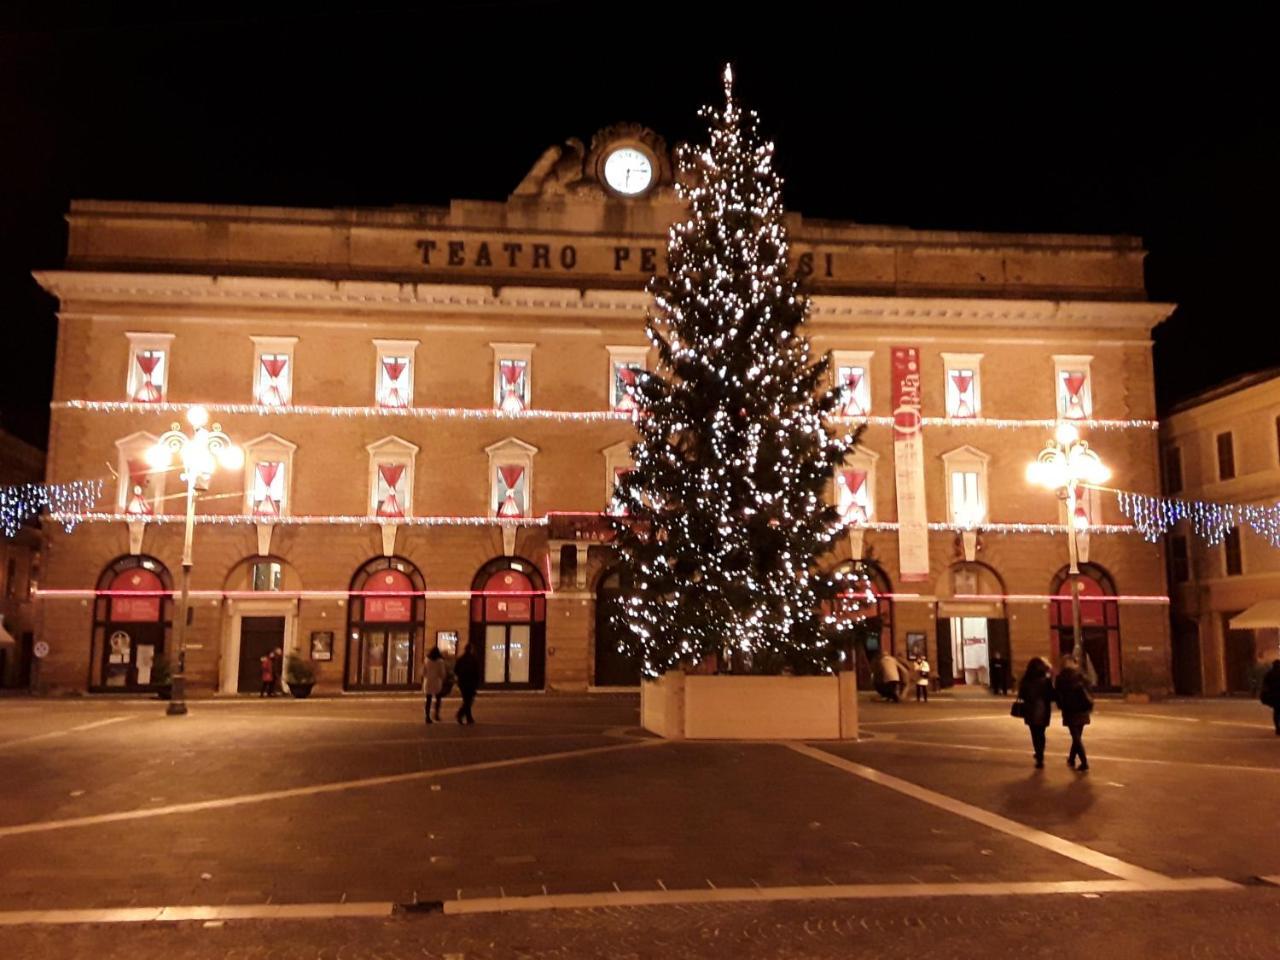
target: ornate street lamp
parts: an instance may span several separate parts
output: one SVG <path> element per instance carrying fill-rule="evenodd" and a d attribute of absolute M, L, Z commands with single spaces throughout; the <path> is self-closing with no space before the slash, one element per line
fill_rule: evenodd
<path fill-rule="evenodd" d="M 1081 484 L 1101 485 L 1110 478 L 1111 472 L 1070 423 L 1060 423 L 1055 434 L 1025 471 L 1028 482 L 1053 491 L 1066 502 L 1073 625 L 1073 655 L 1077 662 L 1082 662 L 1082 642 L 1079 591 L 1079 576 L 1077 534 L 1088 525 L 1088 517 L 1078 504 Z"/>
<path fill-rule="evenodd" d="M 216 423 L 208 428 L 209 414 L 203 407 L 195 406 L 188 410 L 187 419 L 194 432 L 189 436 L 184 433 L 179 423 L 173 423 L 170 428 L 147 453 L 147 461 L 154 470 L 170 469 L 176 461 L 182 466 L 181 478 L 186 481 L 186 509 L 181 581 L 175 640 L 177 667 L 172 679 L 171 697 L 166 713 L 170 715 L 185 715 L 187 711 L 185 700 L 185 674 L 186 632 L 196 490 L 207 491 L 211 475 L 218 466 L 234 471 L 243 465 L 243 451 L 231 441 Z"/>

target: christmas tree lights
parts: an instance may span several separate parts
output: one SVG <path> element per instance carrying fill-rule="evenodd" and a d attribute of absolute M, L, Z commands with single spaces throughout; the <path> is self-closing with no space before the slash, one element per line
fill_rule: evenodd
<path fill-rule="evenodd" d="M 677 189 L 690 214 L 668 231 L 668 274 L 649 283 L 655 306 L 646 319 L 646 333 L 659 358 L 656 373 L 639 372 L 627 389 L 636 404 L 639 441 L 631 448 L 635 467 L 618 482 L 616 501 L 626 516 L 613 519 L 619 552 L 639 593 L 613 612 L 649 678 L 681 664 L 715 655 L 732 668 L 764 672 L 828 673 L 837 666 L 836 617 L 820 608 L 839 592 L 841 616 L 852 616 L 867 596 L 820 573 L 817 564 L 843 529 L 843 522 L 824 494 L 857 437 L 830 435 L 826 424 L 840 404 L 842 389 L 826 389 L 827 360 L 812 361 L 808 339 L 799 332 L 810 306 L 788 268 L 788 239 L 772 144 L 762 141 L 755 113 L 743 113 L 733 95 L 731 70 L 725 67 L 723 107 L 702 109 L 710 127 L 707 146 L 679 149 Z"/>

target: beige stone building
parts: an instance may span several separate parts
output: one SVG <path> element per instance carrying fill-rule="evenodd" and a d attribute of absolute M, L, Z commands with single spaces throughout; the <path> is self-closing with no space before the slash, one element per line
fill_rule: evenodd
<path fill-rule="evenodd" d="M 1280 657 L 1280 550 L 1246 523 L 1231 529 L 1221 543 L 1213 544 L 1195 534 L 1183 520 L 1166 536 L 1172 606 L 1175 678 L 1179 692 L 1213 694 L 1250 692 L 1259 666 Z M 1242 377 L 1196 396 L 1173 408 L 1160 426 L 1165 495 L 1185 500 L 1270 506 L 1280 501 L 1280 371 L 1272 370 Z"/>
<path fill-rule="evenodd" d="M 203 404 L 247 454 L 244 472 L 215 474 L 197 506 L 189 666 L 194 691 L 256 691 L 258 657 L 278 645 L 316 661 L 322 691 L 413 687 L 430 645 L 482 644 L 488 687 L 576 689 L 636 683 L 636 666 L 619 653 L 598 601 L 620 591 L 601 519 L 632 439 L 627 382 L 651 359 L 643 331 L 646 277 L 663 267 L 666 227 L 680 216 L 666 144 L 648 130 L 621 126 L 547 152 L 505 202 L 458 200 L 443 208 L 327 210 L 80 201 L 72 203 L 66 268 L 38 275 L 62 305 L 48 467 L 51 480 L 114 475 L 103 503 L 69 532 L 50 524 L 41 627 L 52 648 L 46 675 L 63 686 L 101 691 L 147 688 L 172 641 L 172 589 L 180 563 L 182 498 L 177 474 L 148 472 L 144 450 L 192 404 Z M 815 298 L 809 332 L 818 350 L 832 352 L 849 422 L 868 421 L 863 446 L 830 488 L 854 531 L 827 563 L 864 566 L 876 583 L 879 610 L 857 631 L 856 651 L 927 649 L 945 680 L 986 683 L 992 653 L 1054 656 L 1070 638 L 1064 515 L 1053 495 L 1027 487 L 1023 472 L 1061 418 L 1077 419 L 1125 488 L 1154 493 L 1158 483 L 1150 331 L 1172 307 L 1145 301 L 1142 246 L 1134 238 L 930 232 L 792 217 L 793 260 Z M 1088 498 L 1085 640 L 1103 686 L 1118 687 L 1135 660 L 1169 677 L 1169 624 L 1162 550 L 1126 529 L 1113 500 Z M 924 476 L 897 478 L 892 422 L 899 360 L 915 349 Z M 899 525 L 900 505 L 914 497 L 924 508 Z M 900 543 L 913 548 L 905 575 Z"/>

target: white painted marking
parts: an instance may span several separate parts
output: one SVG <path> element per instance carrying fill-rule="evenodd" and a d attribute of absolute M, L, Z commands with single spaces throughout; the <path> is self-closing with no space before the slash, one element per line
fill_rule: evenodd
<path fill-rule="evenodd" d="M 185 803 L 52 821 L 38 821 L 10 826 L 0 827 L 0 838 L 169 815 L 231 808 L 244 805 L 418 781 L 453 775 L 506 768 L 612 752 L 650 747 L 668 742 L 654 739 L 602 746 L 458 766 L 342 781 Z"/>
<path fill-rule="evenodd" d="M 999 714 L 993 715 L 984 714 L 953 717 L 910 719 L 883 721 L 867 721 L 858 723 L 860 727 L 874 727 L 925 724 L 934 724 L 973 721 L 982 721 L 1005 720 L 1010 718 L 1005 714 Z"/>
<path fill-rule="evenodd" d="M 1160 878 L 1158 882 L 1147 883 L 1131 880 L 1095 880 L 933 884 L 915 883 L 820 886 L 752 887 L 667 890 L 648 890 L 480 899 L 444 902 L 443 911 L 447 915 L 685 904 L 860 899 L 875 899 L 953 896 L 996 896 L 1197 891 L 1242 889 L 1221 878 L 1192 878 L 1184 880 Z"/>
<path fill-rule="evenodd" d="M 1157 873 L 991 812 L 910 782 L 804 744 L 792 743 L 787 746 L 798 753 L 949 812 L 1025 841 L 1119 878 L 1147 884 L 1167 883 L 1170 879 Z"/>
<path fill-rule="evenodd" d="M 1124 710 L 1115 716 L 1150 718 L 1154 719 L 1175 721 L 1189 723 L 1202 723 L 1207 722 L 1199 718 L 1183 717 L 1172 716 L 1165 714 L 1159 714 Z"/>
<path fill-rule="evenodd" d="M 8 747 L 64 737 L 77 732 L 81 732 L 121 722 L 126 720 L 133 719 L 133 716 L 116 716 L 110 718 L 86 723 L 63 730 L 53 731 L 7 741 L 0 742 L 0 749 Z"/>
<path fill-rule="evenodd" d="M 1191 761 L 1126 757 L 1101 754 L 1089 750 L 1090 763 L 1097 760 L 1113 762 L 1168 766 L 1185 766 L 1218 771 L 1275 774 L 1280 773 L 1280 768 L 1255 765 L 1233 765 Z M 1029 752 L 1025 749 L 1018 749 L 932 741 L 897 739 L 892 744 L 1011 754 L 1026 757 Z M 875 740 L 860 741 L 860 745 L 877 745 Z"/>
<path fill-rule="evenodd" d="M 393 915 L 394 903 L 366 902 L 362 903 L 275 904 L 207 906 L 175 906 L 99 909 L 32 910 L 0 912 L 0 926 L 84 924 L 93 923 L 136 923 L 202 921 L 327 919 L 349 917 L 387 917 Z"/>

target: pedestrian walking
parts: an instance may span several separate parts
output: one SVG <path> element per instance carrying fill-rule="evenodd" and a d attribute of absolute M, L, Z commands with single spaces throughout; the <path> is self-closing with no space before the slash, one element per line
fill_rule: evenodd
<path fill-rule="evenodd" d="M 433 721 L 432 705 L 434 696 L 434 721 L 439 721 L 445 683 L 447 675 L 447 667 L 438 646 L 432 648 L 428 654 L 424 671 L 423 689 L 425 696 L 425 722 L 430 725 Z"/>
<path fill-rule="evenodd" d="M 472 714 L 472 706 L 480 680 L 480 667 L 472 645 L 468 644 L 456 661 L 454 671 L 456 682 L 463 702 L 456 715 L 457 723 L 475 724 Z"/>
<path fill-rule="evenodd" d="M 276 692 L 283 692 L 282 684 L 283 672 L 283 652 L 282 648 L 277 647 L 271 654 L 272 677 L 271 682 L 272 695 Z"/>
<path fill-rule="evenodd" d="M 1054 689 L 1049 664 L 1041 658 L 1035 657 L 1028 662 L 1020 682 L 1016 700 L 1012 709 L 1013 716 L 1020 716 L 1029 730 L 1032 742 L 1035 767 L 1041 770 L 1044 766 L 1044 756 L 1046 745 L 1046 732 L 1050 721 L 1054 694 Z"/>
<path fill-rule="evenodd" d="M 1085 772 L 1089 767 L 1082 737 L 1084 727 L 1090 723 L 1090 717 L 1094 704 L 1085 680 L 1074 657 L 1069 655 L 1063 657 L 1058 675 L 1054 682 L 1054 694 L 1062 716 L 1063 725 L 1067 727 L 1072 741 L 1067 763 L 1073 769 Z"/>
<path fill-rule="evenodd" d="M 989 667 L 991 689 L 993 694 L 1000 695 L 1007 695 L 1009 684 L 1008 660 L 1002 651 L 994 651 L 991 656 Z"/>
<path fill-rule="evenodd" d="M 930 679 L 931 667 L 926 657 L 922 655 L 916 663 L 916 676 L 915 685 L 917 702 L 928 702 L 928 694 Z"/>
<path fill-rule="evenodd" d="M 901 679 L 899 664 L 888 652 L 882 652 L 877 662 L 876 674 L 878 678 L 875 684 L 876 691 L 887 701 L 899 703 L 899 686 Z"/>
<path fill-rule="evenodd" d="M 1280 736 L 1280 659 L 1276 659 L 1269 670 L 1264 676 L 1262 681 L 1260 698 L 1262 703 L 1272 708 L 1276 736 Z"/>
<path fill-rule="evenodd" d="M 270 696 L 274 696 L 274 679 L 275 675 L 273 658 L 271 654 L 266 654 L 260 658 L 261 684 L 260 697 Z"/>

